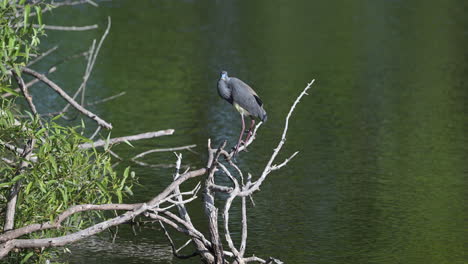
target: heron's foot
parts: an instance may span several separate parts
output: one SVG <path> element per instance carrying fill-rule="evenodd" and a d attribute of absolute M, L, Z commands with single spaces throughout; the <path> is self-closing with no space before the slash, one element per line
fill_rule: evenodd
<path fill-rule="evenodd" d="M 246 143 L 244 140 L 241 140 L 238 145 L 232 147 L 231 151 L 234 151 L 234 155 L 232 156 L 236 156 L 239 152 L 240 147 L 243 146 L 244 146 L 244 147 L 243 151 L 248 152 L 247 148 L 245 147 Z"/>

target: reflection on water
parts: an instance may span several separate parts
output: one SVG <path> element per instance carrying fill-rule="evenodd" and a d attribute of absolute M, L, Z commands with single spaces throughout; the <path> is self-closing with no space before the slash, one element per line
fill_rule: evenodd
<path fill-rule="evenodd" d="M 151 148 L 198 144 L 197 154 L 184 153 L 184 162 L 195 167 L 203 167 L 207 137 L 217 144 L 226 139 L 234 146 L 240 127 L 240 116 L 216 94 L 216 82 L 220 70 L 226 70 L 250 84 L 263 99 L 269 118 L 249 152 L 238 157 L 239 166 L 257 177 L 280 137 L 285 115 L 296 96 L 312 78 L 317 79 L 311 92 L 298 107 L 290 125 L 289 136 L 281 160 L 297 149 L 301 152 L 286 168 L 272 174 L 255 198 L 256 206 L 249 209 L 249 234 L 248 253 L 260 256 L 273 255 L 288 263 L 467 263 L 468 227 L 468 165 L 467 50 L 468 2 L 459 0 L 443 1 L 249 1 L 243 0 L 221 1 L 139 1 L 102 2 L 99 9 L 85 6 L 59 11 L 48 17 L 51 24 L 65 24 L 71 20 L 82 25 L 105 21 L 108 14 L 113 20 L 111 33 L 103 47 L 89 86 L 89 96 L 101 98 L 125 91 L 128 95 L 92 109 L 114 124 L 113 136 L 170 128 L 177 130 L 174 136 L 135 144 L 138 149 L 129 151 L 128 155 Z M 129 232 L 112 244 L 102 238 L 96 243 L 82 242 L 74 248 L 74 261 L 101 263 L 193 263 L 172 259 L 162 233 L 139 233 L 136 238 Z M 172 169 L 134 167 L 143 185 L 137 188 L 135 200 L 150 199 L 170 181 Z M 71 53 L 81 50 L 102 32 L 49 33 L 48 42 L 59 41 Z M 72 87 L 81 80 L 78 74 L 84 66 L 79 64 L 56 74 Z M 173 154 L 158 154 L 147 158 L 153 163 L 175 163 Z M 196 203 L 190 210 L 196 225 L 205 226 L 203 212 Z M 240 220 L 233 215 L 231 228 L 238 233 Z M 106 256 L 96 260 L 93 251 Z M 183 236 L 176 238 L 178 243 L 184 243 Z M 235 204 L 233 210 L 239 210 L 239 204 Z"/>
<path fill-rule="evenodd" d="M 112 263 L 116 262 L 135 263 L 147 263 L 157 259 L 162 263 L 169 263 L 172 259 L 172 251 L 170 245 L 166 243 L 162 244 L 155 243 L 152 241 L 139 241 L 136 243 L 121 238 L 118 243 L 112 243 L 111 239 L 99 237 L 92 237 L 79 242 L 72 247 L 71 254 L 63 254 L 63 261 L 67 261 L 71 263 Z M 83 256 L 87 256 L 84 259 Z"/>

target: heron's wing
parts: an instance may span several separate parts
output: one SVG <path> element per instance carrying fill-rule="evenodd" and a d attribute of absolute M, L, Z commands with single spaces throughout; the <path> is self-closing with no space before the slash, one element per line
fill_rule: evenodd
<path fill-rule="evenodd" d="M 263 106 L 263 103 L 261 99 L 256 95 L 254 95 L 254 97 L 257 102 L 260 106 Z"/>
<path fill-rule="evenodd" d="M 261 100 L 252 88 L 237 78 L 231 77 L 229 83 L 232 93 L 232 97 L 235 103 L 236 103 L 251 114 L 251 115 L 259 117 L 263 115 L 264 111 L 262 108 L 263 103 Z"/>

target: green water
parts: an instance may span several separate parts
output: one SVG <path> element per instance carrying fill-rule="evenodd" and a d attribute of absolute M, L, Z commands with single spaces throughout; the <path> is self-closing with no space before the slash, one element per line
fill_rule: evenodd
<path fill-rule="evenodd" d="M 36 67 L 39 71 L 58 58 L 87 49 L 94 38 L 99 38 L 104 30 L 107 16 L 112 16 L 112 28 L 100 54 L 88 88 L 87 99 L 103 98 L 126 90 L 126 96 L 90 108 L 114 125 L 113 137 L 170 128 L 177 130 L 174 136 L 136 143 L 134 150 L 122 145 L 116 148 L 119 154 L 126 157 L 151 148 L 197 144 L 196 153 L 184 152 L 184 163 L 194 167 L 202 167 L 206 159 L 205 147 L 208 137 L 218 144 L 225 139 L 233 146 L 240 130 L 240 118 L 233 108 L 217 96 L 216 85 L 219 71 L 225 70 L 251 84 L 264 101 L 269 118 L 249 152 L 238 156 L 238 165 L 255 176 L 260 172 L 280 137 L 286 113 L 294 99 L 311 79 L 316 79 L 313 89 L 298 107 L 291 121 L 288 139 L 280 160 L 298 149 L 301 153 L 285 168 L 271 174 L 255 198 L 256 208 L 249 208 L 249 230 L 248 253 L 263 257 L 274 256 L 288 263 L 408 263 L 417 264 L 468 263 L 468 87 L 466 79 L 468 72 L 468 1 L 440 1 L 278 1 L 157 0 L 100 2 L 100 8 L 81 6 L 59 9 L 46 17 L 51 24 L 68 25 L 100 24 L 100 30 L 73 33 L 49 32 L 45 44 L 47 48 L 60 43 L 60 51 Z M 71 247 L 70 263 L 199 263 L 198 259 L 182 261 L 173 258 L 169 246 L 159 229 L 140 228 L 135 237 L 129 228 L 122 228 L 114 245 L 107 235 L 86 240 Z M 149 199 L 170 182 L 172 169 L 139 167 L 132 164 L 143 186 L 136 188 L 134 202 Z M 79 85 L 86 62 L 82 60 L 68 63 L 51 76 L 71 92 Z M 37 97 L 45 96 L 51 104 L 40 107 L 42 112 L 59 109 L 62 102 L 43 86 L 33 91 Z M 169 164 L 176 162 L 172 153 L 150 155 L 145 162 Z M 197 203 L 190 208 L 195 224 L 205 231 L 204 216 Z M 231 227 L 239 238 L 239 216 L 232 216 Z M 179 245 L 185 238 L 174 234 Z M 239 212 L 239 204 L 234 204 L 233 212 Z"/>

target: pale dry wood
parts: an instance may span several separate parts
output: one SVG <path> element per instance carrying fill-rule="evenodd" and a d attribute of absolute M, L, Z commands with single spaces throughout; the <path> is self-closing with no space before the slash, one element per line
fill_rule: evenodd
<path fill-rule="evenodd" d="M 85 31 L 95 29 L 99 28 L 97 24 L 85 26 L 67 26 L 49 25 L 43 25 L 33 24 L 33 27 L 38 28 L 42 27 L 47 30 L 69 31 Z"/>
<path fill-rule="evenodd" d="M 194 148 L 198 145 L 192 144 L 194 145 L 188 145 L 179 147 L 167 148 L 158 148 L 146 151 L 139 154 L 131 158 L 133 160 L 144 157 L 145 156 L 152 153 L 160 152 L 164 152 L 175 151 L 184 150 Z"/>
<path fill-rule="evenodd" d="M 143 139 L 147 139 L 159 137 L 164 136 L 171 135 L 173 134 L 175 130 L 173 129 L 166 129 L 168 130 L 163 130 L 151 132 L 148 132 L 135 135 L 127 136 L 122 137 L 112 138 L 107 141 L 108 140 L 98 140 L 94 142 L 90 143 L 84 143 L 79 145 L 79 148 L 84 149 L 92 148 L 101 147 L 105 146 L 108 142 L 109 145 L 113 145 L 119 143 L 127 141 L 134 141 Z"/>
<path fill-rule="evenodd" d="M 80 92 L 82 92 L 82 103 L 83 105 L 84 97 L 84 91 L 86 87 L 87 82 L 92 72 L 98 54 L 104 41 L 109 33 L 111 26 L 111 19 L 109 15 L 108 20 L 108 24 L 104 33 L 99 42 L 97 47 L 95 49 L 95 45 L 96 41 L 94 40 L 89 52 L 90 56 L 89 56 L 87 65 L 84 76 L 83 75 L 83 80 L 80 86 L 73 96 L 72 98 L 75 99 Z M 63 112 L 67 111 L 70 105 L 71 104 L 67 104 L 62 110 L 62 112 Z"/>
<path fill-rule="evenodd" d="M 27 66 L 29 67 L 41 60 L 53 52 L 58 49 L 58 45 L 57 45 L 53 47 L 43 53 L 37 57 L 33 60 L 28 63 Z"/>
<path fill-rule="evenodd" d="M 252 173 L 247 173 L 247 181 L 244 182 L 244 174 L 239 166 L 231 159 L 233 152 L 224 151 L 226 141 L 217 149 L 211 149 L 211 141 L 208 139 L 208 159 L 206 168 L 184 173 L 179 175 L 182 164 L 182 154 L 176 154 L 177 159 L 173 182 L 161 193 L 148 202 L 118 217 L 126 217 L 126 214 L 138 212 L 132 219 L 137 215 L 144 214 L 148 217 L 168 225 L 190 237 L 202 259 L 207 263 L 223 263 L 228 262 L 228 258 L 234 258 L 233 263 L 240 264 L 252 262 L 265 263 L 283 263 L 279 260 L 274 258 L 263 259 L 255 256 L 244 257 L 247 244 L 247 211 L 246 198 L 258 190 L 268 174 L 285 166 L 298 152 L 294 153 L 280 164 L 273 164 L 285 141 L 290 118 L 296 106 L 313 83 L 313 80 L 298 97 L 291 107 L 287 116 L 282 136 L 278 145 L 274 150 L 260 177 L 252 183 Z M 185 204 L 195 199 L 199 185 L 189 192 L 180 192 L 179 185 L 188 178 L 199 176 L 205 174 L 203 203 L 209 224 L 210 240 L 207 240 L 201 232 L 195 228 L 186 209 Z M 236 198 L 240 198 L 242 202 L 241 216 L 242 222 L 241 240 L 239 249 L 234 245 L 229 227 L 230 211 L 233 202 Z M 225 238 L 230 251 L 223 250 L 218 228 L 218 209 L 215 202 L 216 192 L 222 192 L 228 195 L 223 208 L 224 232 Z M 219 169 L 228 177 L 233 186 L 223 186 L 215 183 L 215 174 Z M 12 241 L 22 241 L 18 239 L 8 240 L 0 246 L 0 256 L 13 248 L 11 245 Z M 102 227 L 98 224 L 90 228 L 84 236 L 89 235 Z M 50 246 L 55 246 L 65 242 L 61 240 L 49 240 Z M 178 208 L 178 216 L 168 210 L 174 207 Z M 244 151 L 254 140 L 250 140 L 243 145 Z M 173 252 L 178 252 L 172 240 L 171 245 Z M 222 164 L 219 157 L 224 157 L 227 165 Z M 20 247 L 28 247 L 32 245 L 25 242 Z M 167 230 L 163 228 L 167 237 L 171 240 Z M 237 173 L 241 183 L 237 178 L 231 171 Z M 169 206 L 162 207 L 162 203 L 169 203 Z M 36 240 L 35 247 L 43 240 Z M 192 195 L 184 200 L 183 195 Z M 256 129 L 251 137 L 255 139 Z M 69 238 L 65 236 L 57 239 Z"/>
<path fill-rule="evenodd" d="M 132 210 L 111 219 L 104 221 L 82 230 L 65 236 L 39 239 L 10 239 L 4 240 L 3 238 L 7 233 L 0 235 L 0 239 L 7 242 L 0 244 L 0 259 L 6 256 L 13 248 L 37 248 L 62 246 L 82 239 L 101 232 L 110 227 L 122 224 L 140 215 L 157 206 L 162 202 L 166 200 L 168 195 L 170 195 L 174 190 L 176 186 L 178 186 L 189 179 L 195 177 L 205 174 L 207 170 L 204 168 L 202 169 L 194 170 L 181 175 L 175 180 L 164 190 L 147 203 L 139 204 L 136 209 L 134 204 L 129 206 Z M 116 206 L 116 205 L 87 205 L 91 207 L 97 207 Z M 7 234 L 17 237 L 16 229 Z M 64 219 L 75 212 L 67 211 L 70 215 L 64 215 Z M 198 232 L 193 235 L 199 235 L 202 234 Z M 35 226 L 29 228 L 39 228 Z M 157 220 L 161 220 L 159 216 Z M 117 207 L 121 206 L 123 205 L 117 205 Z M 44 223 L 43 226 L 48 223 Z"/>

